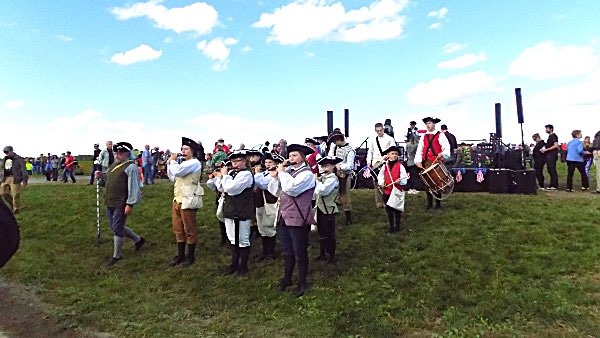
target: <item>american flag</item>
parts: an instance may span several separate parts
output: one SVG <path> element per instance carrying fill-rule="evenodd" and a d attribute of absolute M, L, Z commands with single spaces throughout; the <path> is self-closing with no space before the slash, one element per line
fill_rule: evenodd
<path fill-rule="evenodd" d="M 461 170 L 458 170 L 456 174 L 456 182 L 461 182 L 462 180 L 462 175 Z"/>
<path fill-rule="evenodd" d="M 366 165 L 362 170 L 363 170 L 363 174 L 362 174 L 364 178 L 370 178 L 371 176 L 371 172 L 370 167 L 369 169 Z"/>
<path fill-rule="evenodd" d="M 482 183 L 484 181 L 484 177 L 483 170 L 478 170 L 477 174 L 477 178 L 476 179 L 478 183 Z"/>

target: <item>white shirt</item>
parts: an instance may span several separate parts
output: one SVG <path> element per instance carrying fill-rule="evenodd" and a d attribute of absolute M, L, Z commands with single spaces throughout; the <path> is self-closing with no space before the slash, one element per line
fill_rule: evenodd
<path fill-rule="evenodd" d="M 268 185 L 268 191 L 275 196 L 280 196 L 282 191 L 293 197 L 297 196 L 309 189 L 313 188 L 315 185 L 315 180 L 314 175 L 310 169 L 302 172 L 293 177 L 290 173 L 306 167 L 305 162 L 297 168 L 289 168 L 284 172 L 279 172 L 277 177 L 271 180 Z"/>
<path fill-rule="evenodd" d="M 232 196 L 238 195 L 244 191 L 244 190 L 253 186 L 253 176 L 251 172 L 247 170 L 241 171 L 233 178 L 228 174 L 217 180 L 215 184 L 218 190 Z"/>
<path fill-rule="evenodd" d="M 391 147 L 396 145 L 394 138 L 384 133 L 382 137 L 377 136 L 371 140 L 371 145 L 368 150 L 367 155 L 367 163 L 372 165 L 373 163 L 382 162 L 383 160 L 383 156 L 380 151 L 377 145 L 377 140 L 379 140 L 380 148 L 381 146 L 381 151 L 385 151 Z"/>
<path fill-rule="evenodd" d="M 207 185 L 210 190 L 213 191 L 213 192 L 218 190 L 216 185 L 216 181 L 219 179 L 216 177 L 212 177 L 214 178 L 209 178 L 207 181 Z"/>
<path fill-rule="evenodd" d="M 173 160 L 170 161 L 167 169 L 167 173 L 169 178 L 174 183 L 177 177 L 183 177 L 187 175 L 192 173 L 201 172 L 202 168 L 200 161 L 193 157 L 192 159 L 184 161 L 180 164 L 177 163 L 177 161 Z"/>
<path fill-rule="evenodd" d="M 399 161 L 394 165 L 400 165 L 400 173 L 399 184 L 402 185 L 406 185 L 408 181 L 408 176 L 406 172 L 405 168 Z M 385 173 L 388 169 L 388 166 L 386 162 L 386 165 L 380 170 L 376 181 L 383 185 L 383 182 L 385 182 Z"/>
<path fill-rule="evenodd" d="M 255 183 L 255 187 L 256 187 L 262 190 L 268 190 L 268 187 L 269 183 L 273 178 L 268 174 L 265 176 L 263 172 L 259 172 L 254 175 Z"/>
<path fill-rule="evenodd" d="M 320 196 L 326 196 L 332 193 L 335 188 L 339 186 L 339 181 L 337 177 L 333 172 L 329 174 L 323 174 L 324 179 L 323 182 L 317 180 L 314 194 Z"/>
<path fill-rule="evenodd" d="M 336 156 L 336 150 L 339 148 L 349 148 L 345 155 L 345 158 L 343 158 L 343 162 L 340 163 L 340 170 L 345 173 L 349 173 L 353 171 L 355 163 L 355 156 L 356 154 L 354 148 L 348 143 L 342 146 L 338 146 L 334 143 L 331 143 L 329 152 L 327 156 Z"/>
<path fill-rule="evenodd" d="M 424 140 L 426 137 L 426 135 L 436 134 L 437 132 L 435 129 L 432 133 L 428 131 L 420 137 L 414 160 L 415 164 L 423 162 L 423 156 Z M 439 142 L 442 148 L 442 155 L 445 160 L 450 157 L 450 145 L 444 133 L 440 132 L 439 138 Z"/>

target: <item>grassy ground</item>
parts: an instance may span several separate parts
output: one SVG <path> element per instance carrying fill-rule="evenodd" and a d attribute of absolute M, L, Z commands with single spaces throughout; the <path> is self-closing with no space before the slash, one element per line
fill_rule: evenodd
<path fill-rule="evenodd" d="M 217 247 L 219 232 L 214 216 L 213 195 L 207 191 L 204 209 L 199 213 L 200 241 L 196 264 L 187 269 L 166 267 L 175 252 L 174 238 L 170 230 L 170 205 L 173 186 L 166 181 L 144 188 L 144 200 L 128 221 L 130 226 L 147 238 L 149 244 L 136 254 L 130 241 L 124 250 L 125 259 L 112 268 L 104 267 L 105 260 L 112 252 L 112 243 L 103 214 L 102 245 L 95 247 L 95 187 L 82 184 L 33 184 L 22 194 L 23 212 L 18 215 L 23 239 L 20 251 L 0 273 L 1 278 L 27 285 L 49 305 L 49 315 L 66 326 L 79 327 L 121 336 L 303 336 L 389 337 L 394 336 L 599 336 L 600 329 L 600 196 L 585 193 L 545 192 L 535 196 L 456 193 L 445 203 L 443 212 L 424 213 L 425 195 L 408 195 L 405 228 L 398 236 L 386 236 L 386 219 L 382 210 L 373 208 L 372 191 L 353 191 L 356 224 L 350 227 L 339 226 L 339 262 L 336 267 L 311 262 L 311 291 L 299 300 L 288 293 L 280 294 L 274 290 L 282 272 L 282 260 L 264 264 L 251 263 L 249 278 L 225 277 L 220 274 L 228 262 L 227 252 Z M 260 246 L 258 241 L 252 250 L 256 254 Z M 316 256 L 316 248 L 311 248 L 311 257 Z"/>

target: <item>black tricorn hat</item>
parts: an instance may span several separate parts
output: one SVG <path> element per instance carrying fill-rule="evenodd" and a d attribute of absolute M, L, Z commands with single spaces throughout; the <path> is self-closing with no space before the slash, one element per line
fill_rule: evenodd
<path fill-rule="evenodd" d="M 252 155 L 250 154 L 249 154 L 248 150 L 242 149 L 244 150 L 236 150 L 229 155 L 229 159 L 242 158 L 247 158 L 245 157 Z"/>
<path fill-rule="evenodd" d="M 339 157 L 335 156 L 327 156 L 319 159 L 317 162 L 320 165 L 325 165 L 330 164 L 334 165 L 343 162 L 343 159 Z"/>
<path fill-rule="evenodd" d="M 441 120 L 439 118 L 427 117 L 425 119 L 424 117 L 422 121 L 425 123 L 429 122 L 433 122 L 435 124 L 439 123 Z"/>
<path fill-rule="evenodd" d="M 328 142 L 335 141 L 336 139 L 340 139 L 344 140 L 345 139 L 345 135 L 340 131 L 336 131 L 334 130 L 328 137 Z"/>
<path fill-rule="evenodd" d="M 199 150 L 199 146 L 198 143 L 191 139 L 186 137 L 182 137 L 182 146 L 188 146 L 192 149 L 196 151 Z"/>
<path fill-rule="evenodd" d="M 383 150 L 382 155 L 386 155 L 390 152 L 392 151 L 396 151 L 396 152 L 400 153 L 400 147 L 396 146 L 392 146 L 390 147 L 384 151 Z"/>
<path fill-rule="evenodd" d="M 133 147 L 130 143 L 126 142 L 119 142 L 113 145 L 113 151 L 118 152 L 131 152 L 133 148 Z"/>
<path fill-rule="evenodd" d="M 320 143 L 313 138 L 306 138 L 305 141 L 305 143 L 309 143 L 312 144 L 317 145 Z"/>
<path fill-rule="evenodd" d="M 288 145 L 287 148 L 288 153 L 294 152 L 296 151 L 301 153 L 305 155 L 306 156 L 311 154 L 315 152 L 314 149 L 311 148 L 307 146 L 298 144 L 290 144 L 292 145 Z"/>
<path fill-rule="evenodd" d="M 263 157 L 263 153 L 260 150 L 256 149 L 248 149 L 250 150 L 246 150 L 246 156 L 254 156 L 254 155 Z"/>
<path fill-rule="evenodd" d="M 264 155 L 264 159 L 267 160 L 271 160 L 277 163 L 282 163 L 285 159 L 281 156 L 275 153 L 267 152 Z"/>

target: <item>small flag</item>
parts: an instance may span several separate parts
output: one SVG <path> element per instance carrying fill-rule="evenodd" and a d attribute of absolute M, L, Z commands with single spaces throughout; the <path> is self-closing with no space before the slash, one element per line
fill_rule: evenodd
<path fill-rule="evenodd" d="M 458 170 L 456 174 L 456 182 L 461 182 L 462 180 L 462 175 L 461 170 Z"/>
<path fill-rule="evenodd" d="M 478 183 L 482 183 L 484 181 L 484 177 L 483 170 L 478 170 L 477 177 L 476 179 Z"/>
<path fill-rule="evenodd" d="M 365 166 L 363 169 L 363 174 L 362 174 L 364 178 L 370 178 L 371 176 L 371 172 L 370 168 L 369 168 Z"/>

